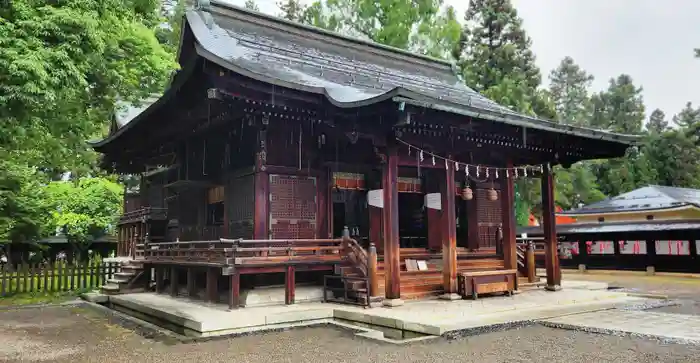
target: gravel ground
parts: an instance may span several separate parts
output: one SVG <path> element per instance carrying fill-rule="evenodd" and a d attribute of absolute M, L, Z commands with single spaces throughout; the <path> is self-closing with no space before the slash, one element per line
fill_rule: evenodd
<path fill-rule="evenodd" d="M 325 363 L 342 362 L 477 362 L 481 363 L 508 362 L 695 362 L 700 362 L 700 346 L 661 344 L 655 341 L 586 333 L 535 326 L 452 340 L 441 339 L 404 346 L 389 345 L 357 338 L 347 331 L 329 327 L 302 328 L 288 331 L 195 343 L 168 345 L 144 338 L 118 325 L 113 325 L 100 313 L 82 307 L 51 307 L 40 309 L 0 310 L 0 361 L 9 362 L 185 362 L 205 363 L 210 362 L 321 362 Z"/>
<path fill-rule="evenodd" d="M 700 279 L 696 278 L 688 278 L 661 276 L 647 276 L 633 275 L 627 276 L 623 275 L 619 276 L 590 274 L 564 274 L 564 279 L 595 281 L 607 282 L 612 287 L 623 287 L 625 291 L 648 293 L 667 295 L 672 302 L 677 305 L 650 309 L 649 311 L 681 314 L 700 315 Z"/>

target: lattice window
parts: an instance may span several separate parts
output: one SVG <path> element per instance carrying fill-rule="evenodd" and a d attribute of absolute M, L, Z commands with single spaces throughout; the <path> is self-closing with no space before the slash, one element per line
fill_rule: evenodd
<path fill-rule="evenodd" d="M 317 195 L 316 178 L 281 175 L 270 175 L 270 232 L 271 238 L 276 239 L 316 238 Z"/>

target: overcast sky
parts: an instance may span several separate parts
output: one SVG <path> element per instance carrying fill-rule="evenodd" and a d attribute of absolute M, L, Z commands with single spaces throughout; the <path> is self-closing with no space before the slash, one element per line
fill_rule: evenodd
<path fill-rule="evenodd" d="M 596 91 L 606 88 L 609 79 L 623 73 L 631 74 L 636 84 L 644 87 L 643 93 L 648 115 L 654 108 L 660 108 L 669 116 L 675 114 L 690 100 L 696 105 L 700 104 L 700 59 L 693 59 L 693 48 L 700 47 L 700 25 L 697 21 L 697 16 L 700 12 L 700 0 L 675 0 L 671 1 L 647 0 L 513 0 L 528 32 L 533 41 L 533 50 L 537 56 L 537 62 L 543 73 L 544 81 L 548 84 L 547 75 L 566 56 L 570 56 L 587 71 L 596 77 L 591 91 Z M 276 0 L 257 0 L 262 12 L 277 14 Z M 448 4 L 454 6 L 460 15 L 465 11 L 469 0 L 444 0 Z M 243 4 L 246 0 L 229 0 L 236 4 Z"/>

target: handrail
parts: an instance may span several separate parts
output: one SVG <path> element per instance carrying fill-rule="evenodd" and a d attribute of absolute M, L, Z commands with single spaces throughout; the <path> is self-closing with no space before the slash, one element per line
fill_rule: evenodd
<path fill-rule="evenodd" d="M 376 247 L 374 243 L 370 241 L 369 254 L 355 239 L 349 238 L 349 231 L 347 227 L 345 227 L 343 233 L 343 248 L 342 250 L 344 259 L 350 262 L 360 271 L 361 275 L 367 279 L 369 297 L 373 297 L 378 296 L 378 268 Z"/>

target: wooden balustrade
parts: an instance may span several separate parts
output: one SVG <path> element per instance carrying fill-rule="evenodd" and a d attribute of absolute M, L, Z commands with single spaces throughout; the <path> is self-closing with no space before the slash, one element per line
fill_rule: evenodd
<path fill-rule="evenodd" d="M 532 239 L 526 239 L 518 238 L 516 245 L 518 269 L 525 274 L 528 279 L 528 282 L 537 282 L 536 269 L 535 256 L 540 250 L 540 253 L 544 253 L 544 249 L 546 242 L 540 240 L 536 241 Z"/>
<path fill-rule="evenodd" d="M 124 213 L 119 220 L 119 224 L 125 224 L 130 223 L 139 222 L 150 219 L 158 220 L 162 220 L 166 219 L 167 215 L 167 208 L 148 207 L 144 207 L 128 212 Z"/>

